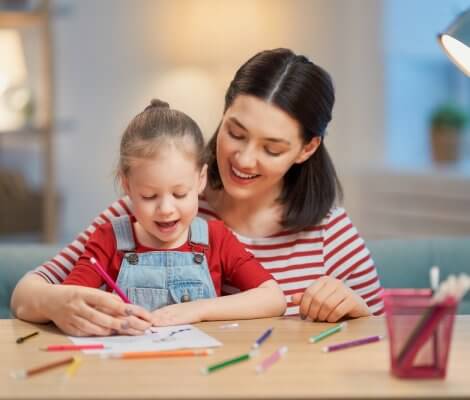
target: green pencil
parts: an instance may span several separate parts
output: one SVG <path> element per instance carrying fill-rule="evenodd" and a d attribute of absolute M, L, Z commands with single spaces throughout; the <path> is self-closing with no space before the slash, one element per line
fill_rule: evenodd
<path fill-rule="evenodd" d="M 207 367 L 205 367 L 201 370 L 204 374 L 208 374 L 228 366 L 236 364 L 240 362 L 248 360 L 254 356 L 258 352 L 256 351 L 252 351 L 250 352 L 242 355 L 217 363 Z"/>
<path fill-rule="evenodd" d="M 340 331 L 347 326 L 347 322 L 343 322 L 320 333 L 320 334 L 310 337 L 309 340 L 310 343 L 316 343 L 325 338 L 335 333 Z"/>

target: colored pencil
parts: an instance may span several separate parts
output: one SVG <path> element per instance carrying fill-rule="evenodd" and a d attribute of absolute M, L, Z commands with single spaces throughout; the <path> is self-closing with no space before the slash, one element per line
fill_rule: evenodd
<path fill-rule="evenodd" d="M 384 338 L 382 337 L 384 336 L 376 335 L 375 336 L 371 336 L 359 339 L 357 339 L 340 343 L 328 346 L 323 347 L 323 351 L 326 352 L 331 352 L 348 348 L 367 344 L 372 343 L 379 341 Z"/>
<path fill-rule="evenodd" d="M 74 361 L 74 357 L 69 357 L 64 359 L 58 360 L 51 363 L 46 364 L 26 370 L 22 370 L 12 373 L 12 376 L 18 379 L 23 379 L 51 369 L 72 363 Z"/>
<path fill-rule="evenodd" d="M 81 364 L 82 360 L 82 358 L 78 356 L 74 356 L 74 360 L 67 368 L 65 372 L 65 378 L 68 379 L 72 378 L 76 373 Z"/>
<path fill-rule="evenodd" d="M 50 345 L 43 347 L 40 348 L 40 350 L 47 351 L 67 351 L 88 350 L 105 349 L 105 346 L 102 344 L 84 344 L 80 345 L 74 344 L 68 344 L 64 345 Z"/>
<path fill-rule="evenodd" d="M 347 322 L 344 322 L 339 324 L 324 331 L 317 335 L 315 335 L 309 338 L 309 342 L 312 343 L 316 343 L 325 338 L 335 333 L 339 332 L 347 326 Z"/>
<path fill-rule="evenodd" d="M 91 257 L 90 260 L 91 263 L 104 280 L 109 287 L 112 288 L 125 303 L 131 304 L 130 300 L 128 298 L 107 273 L 105 270 L 98 261 L 93 257 Z"/>
<path fill-rule="evenodd" d="M 21 337 L 18 337 L 15 342 L 19 344 L 22 343 L 26 340 L 35 336 L 39 334 L 39 331 L 35 331 L 35 332 L 29 334 Z"/>
<path fill-rule="evenodd" d="M 279 360 L 286 354 L 288 350 L 287 346 L 283 346 L 277 350 L 259 364 L 256 367 L 256 372 L 259 373 L 265 372 L 268 369 Z"/>
<path fill-rule="evenodd" d="M 253 343 L 252 348 L 255 349 L 259 348 L 263 342 L 267 340 L 272 333 L 273 329 L 272 327 L 268 329 Z"/>
<path fill-rule="evenodd" d="M 433 296 L 437 291 L 439 287 L 440 273 L 440 268 L 437 266 L 433 266 L 430 270 L 430 284 L 432 292 Z M 433 364 L 437 369 L 438 365 L 438 334 L 437 329 L 436 329 L 433 335 Z"/>
<path fill-rule="evenodd" d="M 214 364 L 210 366 L 206 367 L 203 368 L 202 371 L 204 374 L 208 374 L 223 368 L 251 359 L 256 353 L 257 355 L 257 351 L 251 351 L 251 352 L 243 354 L 239 356 Z"/>
<path fill-rule="evenodd" d="M 127 352 L 120 353 L 104 354 L 101 356 L 104 358 L 129 359 L 159 358 L 179 357 L 202 356 L 206 356 L 214 353 L 212 349 L 186 349 L 184 350 L 158 351 Z"/>
<path fill-rule="evenodd" d="M 220 329 L 224 329 L 237 328 L 239 327 L 239 323 L 232 323 L 228 324 L 224 324 L 219 326 Z"/>

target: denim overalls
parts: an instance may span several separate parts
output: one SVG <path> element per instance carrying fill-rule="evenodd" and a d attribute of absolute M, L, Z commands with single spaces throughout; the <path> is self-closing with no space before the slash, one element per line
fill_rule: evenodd
<path fill-rule="evenodd" d="M 126 293 L 131 303 L 139 305 L 150 311 L 171 304 L 191 301 L 204 298 L 212 298 L 216 297 L 215 289 L 210 275 L 205 252 L 208 248 L 209 241 L 208 232 L 208 225 L 206 221 L 200 218 L 196 217 L 191 224 L 189 232 L 189 242 L 192 252 L 170 251 L 155 251 L 144 253 L 135 253 L 135 244 L 133 236 L 132 223 L 129 216 L 122 216 L 111 220 L 117 244 L 117 250 L 123 252 L 124 255 L 116 282 L 119 287 Z"/>

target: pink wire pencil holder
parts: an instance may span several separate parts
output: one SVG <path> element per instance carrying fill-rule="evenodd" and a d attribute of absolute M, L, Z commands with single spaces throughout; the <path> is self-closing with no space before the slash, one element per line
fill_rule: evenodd
<path fill-rule="evenodd" d="M 458 303 L 454 297 L 448 297 L 438 302 L 432 301 L 432 291 L 425 289 L 389 289 L 384 291 L 383 297 L 384 301 L 389 341 L 390 357 L 390 370 L 393 375 L 402 378 L 415 378 L 419 379 L 440 378 L 445 378 L 455 315 Z"/>

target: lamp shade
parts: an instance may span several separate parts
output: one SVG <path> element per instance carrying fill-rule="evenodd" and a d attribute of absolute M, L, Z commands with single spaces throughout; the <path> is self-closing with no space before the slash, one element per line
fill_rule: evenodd
<path fill-rule="evenodd" d="M 469 49 L 470 41 L 470 8 L 460 14 L 451 24 L 446 30 L 446 31 L 438 35 L 438 41 L 451 60 L 468 76 L 470 76 L 470 47 Z"/>

